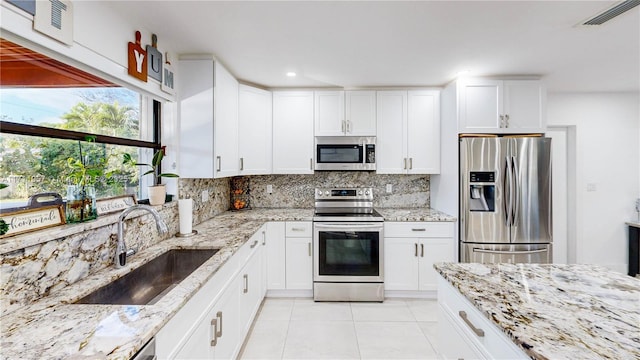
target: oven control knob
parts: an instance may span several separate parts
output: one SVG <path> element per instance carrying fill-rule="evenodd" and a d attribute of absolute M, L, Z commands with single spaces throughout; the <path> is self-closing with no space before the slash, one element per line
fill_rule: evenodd
<path fill-rule="evenodd" d="M 318 190 L 318 196 L 322 196 L 323 192 L 320 190 Z"/>
<path fill-rule="evenodd" d="M 325 195 L 329 196 L 327 195 L 329 195 L 329 191 L 325 191 Z"/>
<path fill-rule="evenodd" d="M 363 194 L 363 192 L 361 189 L 358 194 L 361 195 Z"/>
<path fill-rule="evenodd" d="M 365 195 L 369 196 L 367 195 L 369 195 L 369 191 L 367 191 L 369 190 L 365 191 Z"/>

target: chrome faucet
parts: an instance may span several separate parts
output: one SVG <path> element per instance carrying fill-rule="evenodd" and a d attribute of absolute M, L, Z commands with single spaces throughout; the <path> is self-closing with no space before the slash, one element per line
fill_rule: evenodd
<path fill-rule="evenodd" d="M 124 220 L 128 214 L 135 210 L 146 210 L 154 217 L 159 234 L 164 234 L 168 232 L 168 227 L 157 211 L 148 205 L 136 204 L 124 210 L 119 217 L 118 222 L 118 228 L 117 232 L 118 240 L 116 249 L 115 262 L 116 267 L 121 267 L 125 266 L 127 257 L 136 253 L 138 249 L 129 249 L 128 251 L 124 238 Z"/>

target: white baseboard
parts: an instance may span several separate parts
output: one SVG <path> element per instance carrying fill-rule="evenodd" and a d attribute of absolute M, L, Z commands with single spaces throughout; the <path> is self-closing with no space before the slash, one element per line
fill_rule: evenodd
<path fill-rule="evenodd" d="M 437 290 L 427 291 L 411 291 L 389 290 L 385 290 L 385 298 L 398 298 L 421 299 L 437 299 Z"/>
<path fill-rule="evenodd" d="M 265 297 L 274 298 L 313 298 L 313 290 L 293 290 L 279 289 L 277 290 L 268 290 Z"/>

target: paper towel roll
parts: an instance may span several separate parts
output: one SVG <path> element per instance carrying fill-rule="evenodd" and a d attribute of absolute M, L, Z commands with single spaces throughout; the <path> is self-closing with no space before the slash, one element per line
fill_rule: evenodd
<path fill-rule="evenodd" d="M 192 210 L 193 206 L 193 202 L 192 199 L 178 199 L 179 215 L 179 232 L 183 235 L 187 235 L 192 233 L 192 224 L 193 214 Z"/>

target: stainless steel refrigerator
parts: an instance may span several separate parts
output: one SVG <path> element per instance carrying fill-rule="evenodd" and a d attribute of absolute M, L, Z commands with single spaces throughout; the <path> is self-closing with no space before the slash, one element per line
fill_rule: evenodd
<path fill-rule="evenodd" d="M 552 206 L 551 171 L 551 139 L 540 137 L 469 137 L 460 139 L 460 262 L 502 263 L 552 263 Z"/>

